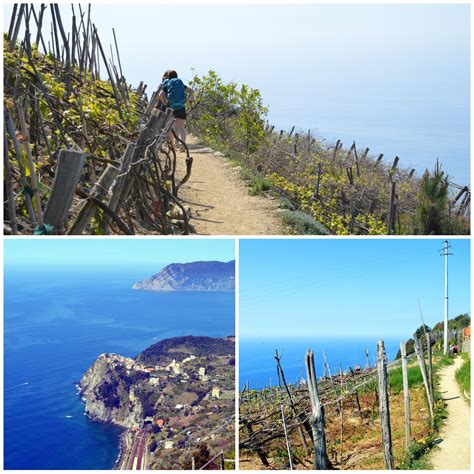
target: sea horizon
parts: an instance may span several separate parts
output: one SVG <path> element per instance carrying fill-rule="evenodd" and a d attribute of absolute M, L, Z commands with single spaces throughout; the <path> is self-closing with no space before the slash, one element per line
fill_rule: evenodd
<path fill-rule="evenodd" d="M 265 94 L 265 88 L 263 94 L 264 102 L 269 105 L 268 123 L 275 126 L 275 131 L 283 130 L 288 132 L 293 128 L 304 137 L 310 130 L 312 136 L 323 142 L 327 147 L 333 147 L 337 140 L 341 140 L 345 149 L 349 149 L 354 141 L 360 153 L 369 147 L 369 156 L 376 157 L 383 153 L 383 163 L 391 166 L 396 155 L 400 158 L 399 165 L 401 169 L 415 169 L 415 175 L 420 178 L 427 168 L 431 173 L 438 159 L 451 181 L 459 185 L 470 185 L 470 103 L 456 98 L 440 98 L 434 94 L 422 102 L 420 98 L 386 97 L 366 91 L 348 102 L 331 101 L 316 91 L 314 96 L 306 97 L 289 97 L 284 101 L 273 96 L 273 93 Z M 334 95 L 348 93 L 335 87 L 333 91 Z"/>
<path fill-rule="evenodd" d="M 277 385 L 278 381 L 275 357 L 275 349 L 282 355 L 281 362 L 287 383 L 299 383 L 302 378 L 306 378 L 305 359 L 306 349 L 313 349 L 317 376 L 322 377 L 324 373 L 323 365 L 324 363 L 323 350 L 328 360 L 332 374 L 339 373 L 340 369 L 346 371 L 357 366 L 364 368 L 367 362 L 364 350 L 368 349 L 370 366 L 374 367 L 378 337 L 344 337 L 340 336 L 328 337 L 274 337 L 269 336 L 265 337 L 240 337 L 239 348 L 239 387 L 242 388 L 248 384 L 251 389 L 260 389 L 270 385 Z M 404 338 L 390 337 L 383 339 L 387 356 L 390 361 L 395 359 L 399 348 L 399 343 Z"/>

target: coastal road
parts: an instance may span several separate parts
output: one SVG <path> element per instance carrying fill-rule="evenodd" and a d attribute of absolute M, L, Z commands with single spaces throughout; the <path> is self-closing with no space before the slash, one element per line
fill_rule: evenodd
<path fill-rule="evenodd" d="M 146 429 L 141 429 L 137 434 L 134 440 L 131 448 L 129 457 L 125 469 L 130 470 L 146 470 L 146 447 L 149 436 L 149 431 Z"/>

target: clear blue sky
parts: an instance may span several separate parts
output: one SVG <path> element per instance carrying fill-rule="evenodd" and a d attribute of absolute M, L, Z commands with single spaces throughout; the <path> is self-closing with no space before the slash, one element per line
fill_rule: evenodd
<path fill-rule="evenodd" d="M 184 239 L 176 238 L 170 239 L 143 239 L 137 238 L 129 239 L 125 238 L 115 239 L 88 238 L 70 239 L 5 239 L 4 244 L 4 261 L 6 270 L 28 267 L 35 271 L 43 267 L 88 268 L 92 270 L 102 270 L 113 267 L 146 267 L 153 271 L 158 271 L 161 265 L 172 263 L 183 263 L 201 260 L 213 260 L 228 261 L 234 259 L 234 253 L 235 245 L 233 240 L 225 239 Z"/>
<path fill-rule="evenodd" d="M 239 253 L 240 267 L 240 333 L 243 338 L 253 336 L 264 337 L 345 336 L 408 337 L 421 324 L 417 299 L 420 300 L 426 323 L 430 326 L 444 318 L 444 260 L 437 252 L 443 245 L 444 240 L 432 239 L 376 239 L 347 239 L 277 240 L 241 240 Z M 469 240 L 451 240 L 453 256 L 449 257 L 450 277 L 450 316 L 470 312 Z"/>

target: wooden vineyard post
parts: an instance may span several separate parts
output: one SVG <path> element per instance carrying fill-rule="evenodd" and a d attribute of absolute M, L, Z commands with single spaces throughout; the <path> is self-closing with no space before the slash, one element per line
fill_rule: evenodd
<path fill-rule="evenodd" d="M 371 368 L 369 356 L 368 350 L 366 349 L 365 348 L 366 364 L 366 368 L 369 369 Z"/>
<path fill-rule="evenodd" d="M 192 470 L 193 470 L 197 469 L 195 467 L 195 459 L 194 455 L 191 459 L 192 463 Z"/>
<path fill-rule="evenodd" d="M 326 446 L 326 439 L 324 421 L 324 408 L 321 404 L 318 391 L 316 372 L 314 362 L 314 353 L 310 348 L 306 354 L 305 360 L 308 380 L 308 387 L 312 409 L 311 422 L 311 426 L 313 435 L 314 455 L 314 468 L 317 470 L 328 470 L 328 462 Z"/>
<path fill-rule="evenodd" d="M 87 154 L 82 152 L 78 152 L 71 150 L 61 150 L 58 159 L 58 165 L 49 199 L 44 214 L 44 221 L 58 230 L 62 228 L 66 220 L 68 212 L 71 206 L 78 182 L 81 176 Z"/>
<path fill-rule="evenodd" d="M 291 450 L 291 446 L 287 428 L 283 405 L 281 403 L 280 408 L 281 406 L 282 421 L 285 437 L 288 455 L 290 470 L 293 470 L 293 466 Z"/>
<path fill-rule="evenodd" d="M 260 460 L 264 466 L 269 467 L 269 463 L 265 453 L 262 449 L 261 447 L 257 447 L 256 446 L 255 451 L 260 459 Z M 253 430 L 251 422 L 246 423 L 246 429 L 248 433 L 250 439 L 254 433 Z"/>
<path fill-rule="evenodd" d="M 431 421 L 433 422 L 434 417 L 433 408 L 433 402 L 431 393 L 429 385 L 428 377 L 426 371 L 425 361 L 423 355 L 421 344 L 415 333 L 413 336 L 415 352 L 417 357 L 422 375 L 424 385 L 428 402 L 430 414 Z"/>
<path fill-rule="evenodd" d="M 386 469 L 390 470 L 394 469 L 394 461 L 393 457 L 391 433 L 388 388 L 388 381 L 385 350 L 383 340 L 378 340 L 378 359 L 377 366 L 379 390 L 379 406 L 381 425 L 383 452 L 385 465 Z"/>
<path fill-rule="evenodd" d="M 90 199 L 85 199 L 79 212 L 71 226 L 67 232 L 68 235 L 80 235 L 84 230 L 90 221 L 95 215 L 97 211 L 97 205 Z M 104 199 L 116 177 L 119 172 L 119 169 L 109 164 L 101 176 L 98 182 L 94 186 L 90 192 L 89 197 L 101 201 Z"/>
<path fill-rule="evenodd" d="M 361 408 L 360 401 L 357 388 L 354 388 L 353 391 L 354 391 L 354 395 L 356 407 L 358 411 L 359 416 L 363 419 L 364 417 Z M 349 367 L 350 372 L 352 377 L 356 376 L 353 370 L 352 367 Z"/>
<path fill-rule="evenodd" d="M 275 350 L 275 359 L 277 363 L 277 368 L 279 376 L 279 382 L 281 377 L 281 382 L 283 382 L 286 391 L 289 399 L 290 406 L 295 417 L 299 418 L 298 417 L 296 409 L 294 405 L 293 399 L 285 378 L 283 370 L 281 364 L 281 355 L 279 355 L 277 350 Z M 303 430 L 301 424 L 298 425 L 298 430 L 304 449 L 308 452 L 309 448 L 305 438 Z M 307 421 L 301 421 L 310 435 L 311 429 Z"/>
<path fill-rule="evenodd" d="M 411 443 L 411 437 L 410 414 L 410 396 L 408 378 L 407 356 L 406 353 L 406 343 L 401 341 L 400 345 L 400 349 L 402 365 L 403 384 L 404 392 L 405 421 L 405 429 L 406 447 L 408 448 Z"/>
<path fill-rule="evenodd" d="M 391 177 L 391 191 L 390 204 L 388 222 L 387 230 L 387 234 L 388 234 L 392 233 L 395 229 L 395 223 L 396 201 L 396 180 Z"/>
<path fill-rule="evenodd" d="M 430 390 L 432 401 L 434 404 L 434 391 L 433 378 L 432 357 L 432 353 L 431 342 L 430 333 L 428 332 L 425 334 L 427 346 L 428 368 L 428 378 Z"/>

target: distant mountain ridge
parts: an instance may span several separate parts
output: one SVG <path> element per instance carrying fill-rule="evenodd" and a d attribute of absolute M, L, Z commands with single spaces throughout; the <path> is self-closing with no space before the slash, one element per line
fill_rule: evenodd
<path fill-rule="evenodd" d="M 182 264 L 174 263 L 169 265 L 162 269 L 159 273 L 135 283 L 131 288 L 137 290 L 160 291 L 235 291 L 235 260 L 227 262 L 211 261 L 200 261 Z"/>

